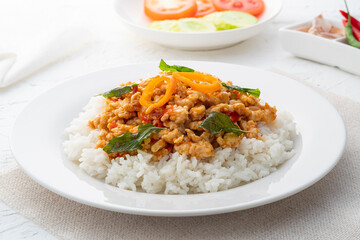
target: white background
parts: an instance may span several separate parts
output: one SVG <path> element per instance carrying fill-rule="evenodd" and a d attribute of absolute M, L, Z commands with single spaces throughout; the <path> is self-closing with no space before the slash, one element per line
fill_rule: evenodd
<path fill-rule="evenodd" d="M 47 32 L 74 27 L 80 27 L 91 31 L 93 37 L 91 43 L 83 50 L 62 60 L 19 83 L 7 88 L 0 89 L 0 173 L 17 166 L 9 147 L 8 139 L 12 124 L 16 116 L 26 105 L 33 98 L 54 85 L 71 78 L 102 69 L 114 67 L 124 64 L 152 61 L 157 61 L 162 58 L 166 60 L 196 60 L 215 61 L 240 64 L 266 69 L 275 68 L 299 78 L 325 90 L 339 94 L 360 102 L 360 77 L 342 71 L 338 69 L 294 57 L 281 48 L 277 30 L 283 26 L 311 19 L 322 12 L 326 17 L 341 19 L 338 9 L 344 9 L 343 0 L 286 0 L 282 11 L 268 29 L 258 36 L 232 47 L 213 51 L 184 51 L 168 49 L 148 42 L 138 37 L 128 30 L 120 23 L 114 10 L 112 1 L 98 0 L 0 0 L 0 49 L 9 51 L 31 47 L 28 42 L 40 35 Z M 0 201 L 0 239 L 51 239 L 55 238 L 35 224 Z M 354 16 L 360 17 L 360 4 L 358 0 L 347 0 Z"/>

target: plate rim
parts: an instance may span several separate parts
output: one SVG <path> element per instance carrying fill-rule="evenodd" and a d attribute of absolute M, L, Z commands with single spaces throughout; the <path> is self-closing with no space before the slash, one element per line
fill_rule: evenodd
<path fill-rule="evenodd" d="M 288 77 L 274 72 L 238 64 L 210 61 L 178 60 L 172 60 L 168 63 L 172 62 L 180 64 L 186 63 L 217 64 L 231 65 L 234 67 L 246 68 L 250 70 L 254 70 L 288 79 L 295 83 L 303 86 L 322 99 L 336 112 L 341 124 L 343 136 L 343 141 L 337 156 L 334 156 L 334 160 L 329 167 L 315 178 L 300 187 L 273 197 L 274 196 L 267 197 L 244 203 L 240 203 L 222 207 L 210 208 L 191 210 L 158 210 L 118 205 L 115 208 L 107 203 L 103 204 L 99 204 L 76 197 L 70 195 L 53 187 L 45 182 L 41 181 L 28 170 L 30 169 L 25 169 L 19 160 L 17 152 L 15 148 L 16 143 L 14 139 L 14 135 L 16 124 L 21 116 L 29 106 L 39 99 L 49 91 L 55 89 L 59 86 L 81 78 L 86 78 L 94 74 L 131 66 L 148 65 L 157 65 L 159 61 L 149 61 L 138 63 L 120 65 L 116 67 L 102 69 L 72 78 L 55 84 L 51 87 L 43 91 L 30 101 L 28 103 L 17 115 L 10 132 L 9 138 L 10 148 L 18 165 L 19 165 L 22 171 L 26 173 L 29 177 L 42 186 L 55 193 L 68 199 L 90 206 L 111 211 L 120 212 L 137 215 L 158 216 L 166 216 L 177 217 L 194 216 L 211 215 L 231 212 L 253 208 L 275 202 L 293 195 L 304 190 L 317 182 L 329 173 L 334 168 L 341 158 L 345 150 L 347 138 L 346 126 L 343 119 L 335 107 L 323 96 L 310 87 Z M 214 194 L 212 193 L 204 193 L 207 194 Z M 214 193 L 220 193 L 224 191 Z"/>

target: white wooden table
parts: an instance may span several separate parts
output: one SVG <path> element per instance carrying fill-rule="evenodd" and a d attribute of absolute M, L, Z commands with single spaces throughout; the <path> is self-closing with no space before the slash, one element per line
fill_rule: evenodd
<path fill-rule="evenodd" d="M 0 48 L 9 49 L 17 44 L 26 44 L 26 39 L 52 28 L 71 26 L 80 26 L 88 29 L 93 33 L 95 40 L 92 45 L 80 52 L 65 59 L 11 87 L 0 90 L 0 171 L 5 171 L 17 166 L 10 150 L 8 139 L 12 124 L 17 115 L 31 99 L 56 84 L 65 80 L 94 71 L 126 64 L 163 59 L 172 60 L 201 60 L 234 63 L 266 69 L 275 68 L 293 75 L 325 90 L 339 94 L 360 102 L 360 77 L 342 71 L 338 69 L 294 57 L 281 48 L 277 30 L 281 27 L 293 23 L 310 19 L 323 12 L 327 17 L 339 17 L 338 9 L 344 9 L 343 1 L 311 0 L 286 0 L 282 12 L 265 32 L 250 40 L 229 48 L 212 51 L 197 51 L 193 52 L 168 49 L 145 41 L 126 29 L 119 21 L 114 10 L 111 1 L 91 0 L 80 0 L 76 1 L 66 0 L 59 1 L 53 0 L 36 0 L 32 1 L 10 0 L 1 0 L 0 5 Z M 0 239 L 56 239 L 37 225 L 0 201 Z M 348 0 L 353 15 L 360 16 L 360 5 L 357 0 Z"/>

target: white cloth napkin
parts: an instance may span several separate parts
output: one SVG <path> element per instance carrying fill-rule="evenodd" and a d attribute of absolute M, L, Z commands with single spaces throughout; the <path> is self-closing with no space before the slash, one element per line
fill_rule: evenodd
<path fill-rule="evenodd" d="M 29 76 L 69 55 L 70 55 L 81 49 L 89 43 L 91 38 L 91 34 L 88 30 L 81 28 L 71 28 L 62 30 L 56 29 L 52 30 L 34 38 L 30 39 L 24 39 L 22 46 L 19 46 L 15 49 L 11 51 L 0 51 L 0 88 L 8 86 Z"/>

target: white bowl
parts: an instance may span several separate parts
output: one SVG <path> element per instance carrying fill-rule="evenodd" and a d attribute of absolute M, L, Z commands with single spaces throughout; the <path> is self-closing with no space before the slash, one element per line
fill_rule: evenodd
<path fill-rule="evenodd" d="M 257 24 L 248 27 L 222 31 L 212 32 L 187 33 L 163 31 L 147 28 L 147 26 L 151 21 L 145 15 L 143 9 L 143 0 L 115 0 L 115 9 L 123 23 L 136 33 L 144 38 L 148 40 L 168 47 L 187 50 L 206 50 L 222 48 L 233 45 L 256 35 L 263 31 L 270 22 L 280 11 L 282 7 L 282 0 L 264 0 L 266 7 L 265 12 L 261 15 Z"/>
<path fill-rule="evenodd" d="M 305 26 L 311 26 L 312 19 L 308 21 L 294 24 L 284 27 L 279 30 L 281 43 L 284 49 L 299 57 L 339 68 L 350 73 L 360 76 L 360 69 L 359 65 L 360 61 L 360 49 L 350 46 L 346 41 L 345 37 L 336 39 L 328 39 L 308 33 L 297 31 L 297 28 Z M 334 20 L 328 19 L 333 26 L 339 27 L 343 27 L 340 20 Z"/>

